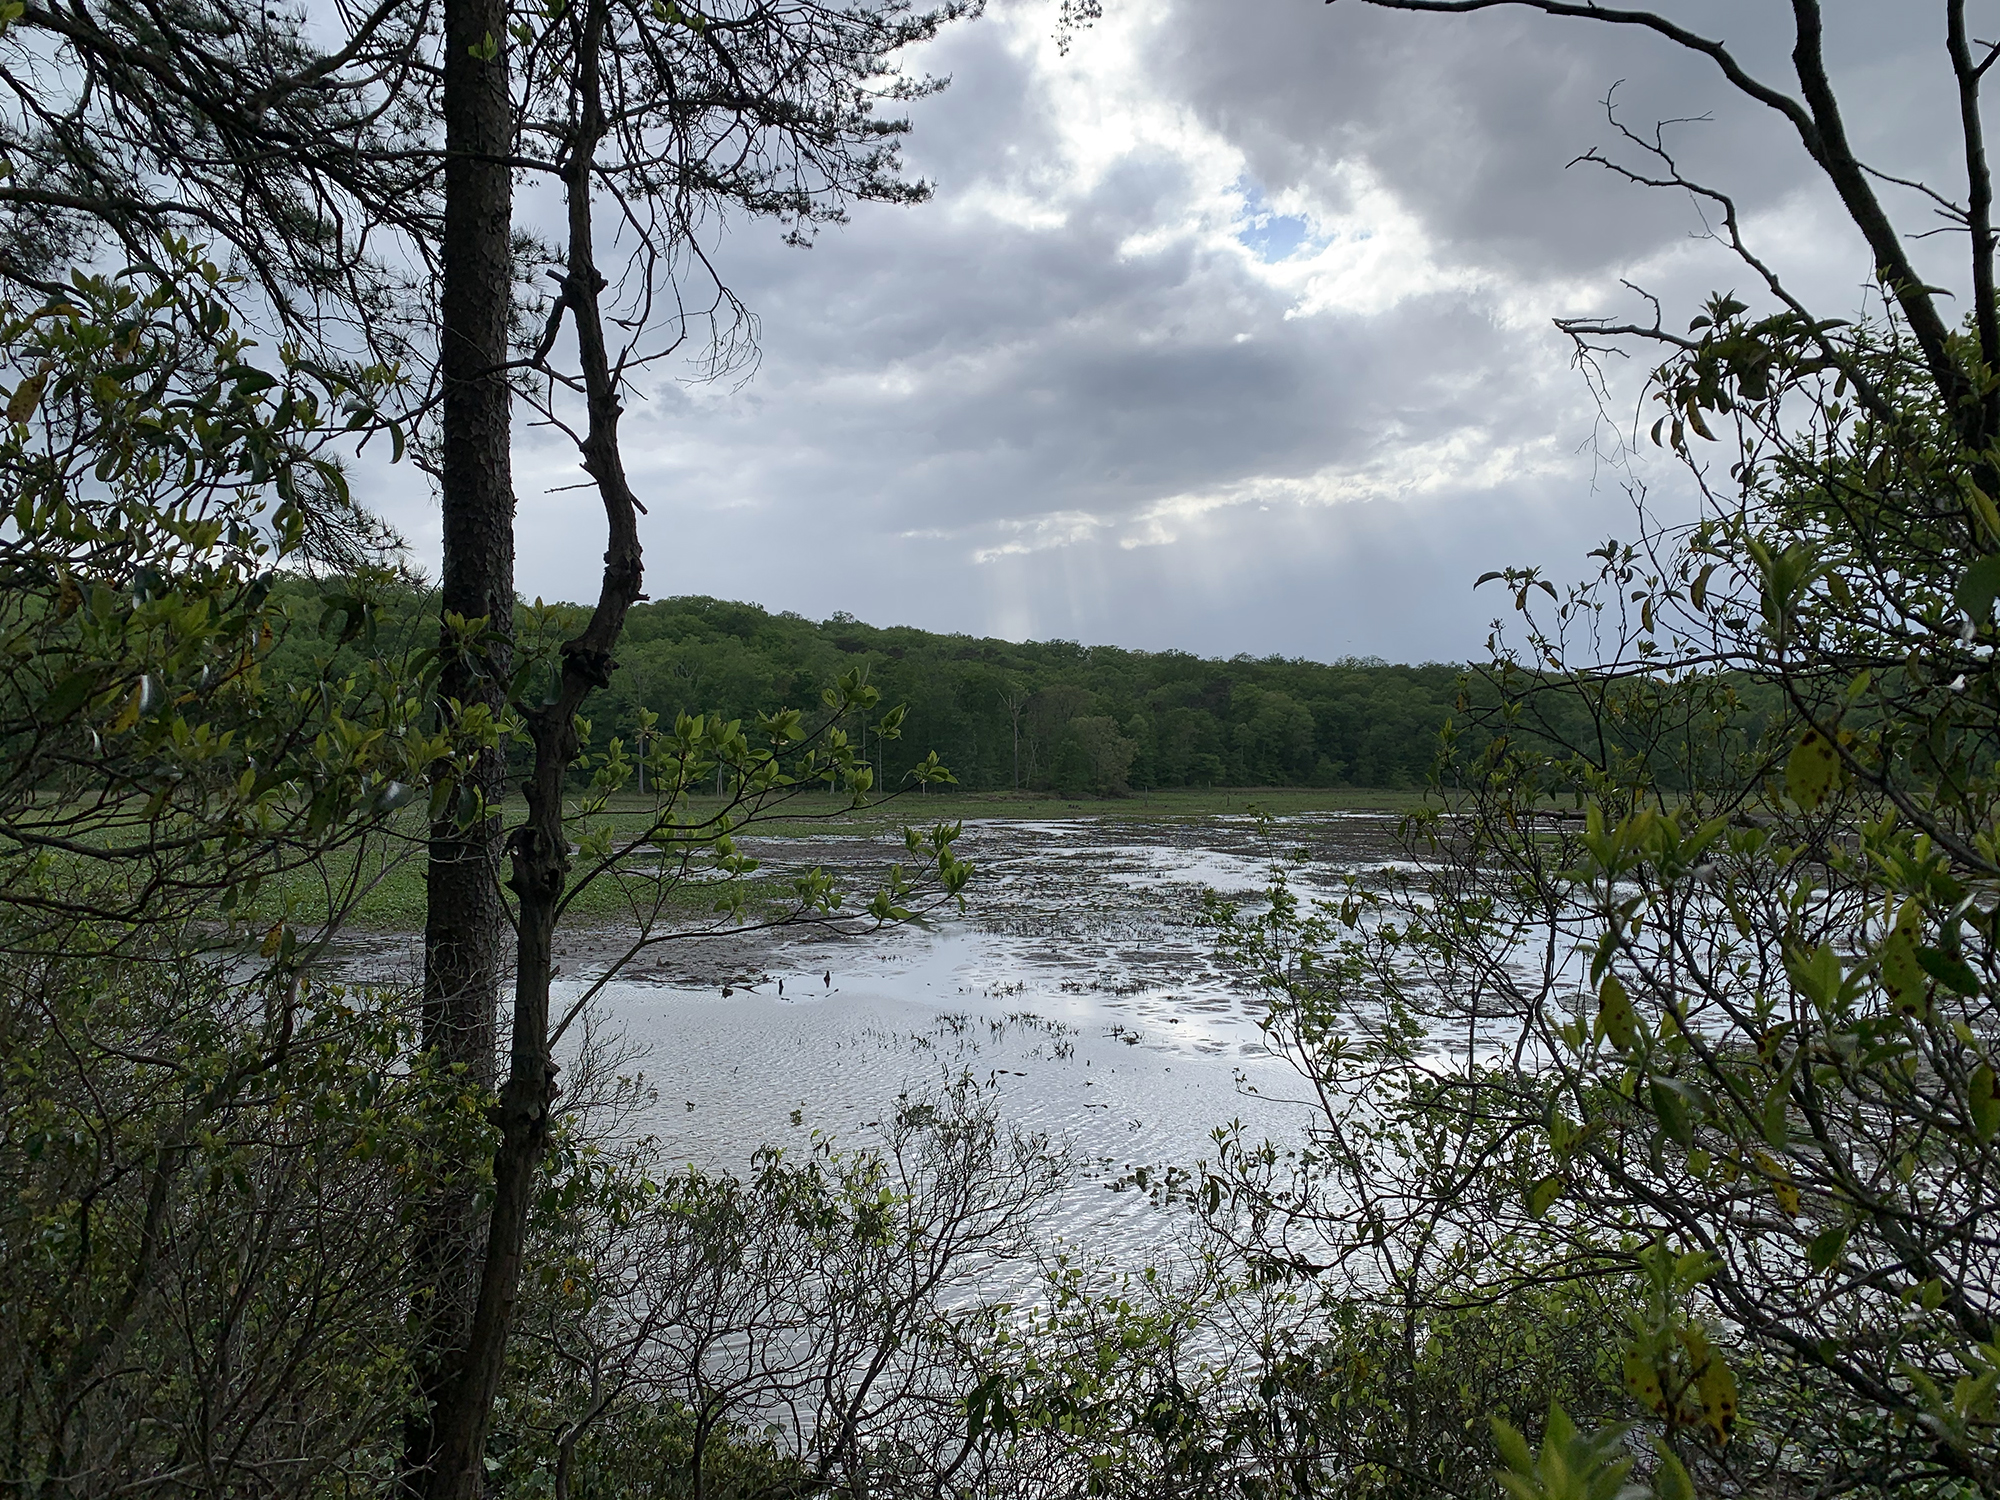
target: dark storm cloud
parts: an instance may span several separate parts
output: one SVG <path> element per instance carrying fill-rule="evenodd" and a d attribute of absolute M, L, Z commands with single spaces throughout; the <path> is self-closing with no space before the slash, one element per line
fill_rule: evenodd
<path fill-rule="evenodd" d="M 1732 100 L 1705 66 L 1636 36 L 1527 18 L 1421 19 L 1299 0 L 1119 0 L 1065 60 L 1046 44 L 1051 7 L 1022 0 L 942 40 L 929 60 L 954 86 L 919 108 L 909 155 L 939 193 L 916 210 L 865 209 L 806 252 L 780 247 L 766 225 L 734 225 L 716 254 L 764 325 L 762 368 L 741 387 L 660 387 L 627 418 L 628 462 L 651 505 L 649 586 L 942 628 L 1229 652 L 1458 658 L 1478 650 L 1494 602 L 1471 593 L 1474 576 L 1503 562 L 1540 562 L 1564 573 L 1604 535 L 1630 529 L 1628 504 L 1588 452 L 1598 416 L 1548 317 L 1610 301 L 1635 267 L 1679 305 L 1741 272 L 1687 237 L 1699 224 L 1684 196 L 1647 193 L 1566 161 L 1608 138 L 1600 100 L 1615 81 L 1629 122 L 1712 110 L 1714 121 L 1679 132 L 1689 166 L 1730 189 L 1796 275 L 1846 309 L 1866 268 L 1779 122 Z M 1855 4 L 1835 18 L 1842 83 L 1862 103 L 1854 134 L 1897 172 L 1945 173 L 1934 38 L 1883 18 L 1906 7 Z M 524 589 L 572 597 L 588 591 L 596 548 L 580 496 L 543 493 L 574 478 L 568 454 L 535 440 L 521 454 Z M 1685 6 L 1764 69 L 1783 65 L 1780 6 Z"/>
<path fill-rule="evenodd" d="M 1729 191 L 1747 213 L 1771 207 L 1806 184 L 1818 191 L 1790 124 L 1729 86 L 1715 65 L 1638 28 L 1551 18 L 1506 8 L 1460 17 L 1415 16 L 1378 10 L 1353 0 L 1327 5 L 1315 0 L 1180 0 L 1172 24 L 1158 28 L 1154 54 L 1164 87 L 1178 91 L 1245 151 L 1266 184 L 1337 186 L 1340 167 L 1364 160 L 1461 255 L 1532 277 L 1554 270 L 1610 271 L 1698 225 L 1685 198 L 1629 186 L 1572 161 L 1594 145 L 1644 165 L 1609 126 L 1603 101 L 1613 95 L 1621 120 L 1645 136 L 1661 121 L 1684 121 L 1666 133 L 1691 175 Z M 1942 51 L 1942 6 L 1852 0 L 1829 7 L 1828 53 L 1837 88 L 1862 105 L 1849 117 L 1853 142 L 1877 166 L 1896 175 L 1949 180 L 1955 103 Z M 1757 76 L 1795 94 L 1790 7 L 1741 0 L 1662 5 L 1673 20 L 1723 42 Z"/>

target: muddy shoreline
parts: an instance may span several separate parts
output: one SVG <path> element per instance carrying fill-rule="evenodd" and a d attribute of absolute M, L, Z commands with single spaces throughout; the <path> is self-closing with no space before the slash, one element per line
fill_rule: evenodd
<path fill-rule="evenodd" d="M 680 1161 L 739 1171 L 755 1150 L 815 1130 L 865 1144 L 898 1094 L 970 1067 L 994 1089 L 1008 1124 L 1065 1143 L 1077 1153 L 1080 1175 L 1060 1218 L 1061 1232 L 1100 1250 L 1137 1254 L 1171 1229 L 1136 1193 L 1107 1192 L 1136 1173 L 1213 1158 L 1215 1128 L 1237 1119 L 1256 1137 L 1294 1133 L 1297 1078 L 1265 1045 L 1257 991 L 1216 956 L 1203 893 L 1255 900 L 1274 865 L 1310 853 L 1302 895 L 1337 877 L 1398 862 L 1394 814 L 1339 813 L 1285 818 L 995 820 L 967 823 L 958 851 L 980 867 L 962 914 L 843 936 L 810 927 L 681 933 L 648 949 L 604 985 L 590 1007 L 592 1044 L 626 1055 L 652 1088 L 655 1102 L 634 1122 Z M 905 849 L 887 830 L 877 838 L 841 831 L 738 841 L 773 874 L 819 866 L 864 889 Z M 559 935 L 557 1009 L 574 1002 L 630 944 L 634 930 L 603 923 Z M 363 939 L 335 960 L 353 978 L 414 979 L 421 943 L 408 936 Z"/>
<path fill-rule="evenodd" d="M 948 907 L 901 930 L 912 934 L 956 927 L 1016 939 L 1023 966 L 1084 970 L 1064 977 L 1091 990 L 1131 993 L 1154 986 L 1190 959 L 1190 935 L 1205 931 L 1203 891 L 1253 898 L 1271 867 L 1304 853 L 1319 876 L 1397 863 L 1394 813 L 1341 812 L 1292 816 L 1264 823 L 1247 815 L 1161 821 L 1107 815 L 1045 821 L 994 819 L 967 822 L 956 849 L 977 867 L 963 913 Z M 871 930 L 866 923 L 795 924 L 774 930 L 684 918 L 631 961 L 621 976 L 632 982 L 756 991 L 785 975 L 835 963 L 847 951 L 895 941 L 897 929 Z M 826 870 L 863 901 L 893 861 L 909 861 L 899 834 L 842 831 L 738 839 L 739 850 L 760 861 L 759 877 L 781 880 L 815 866 Z M 415 932 L 364 932 L 339 938 L 329 960 L 346 977 L 372 982 L 408 981 L 421 973 L 421 941 Z M 594 978 L 626 954 L 640 931 L 635 923 L 570 921 L 557 933 L 557 960 L 566 979 Z"/>

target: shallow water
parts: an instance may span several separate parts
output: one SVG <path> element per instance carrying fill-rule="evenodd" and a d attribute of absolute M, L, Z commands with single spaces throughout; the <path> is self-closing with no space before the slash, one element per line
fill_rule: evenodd
<path fill-rule="evenodd" d="M 1294 1074 L 1264 1049 L 1256 994 L 1215 959 L 1201 894 L 1248 895 L 1261 890 L 1274 859 L 1308 848 L 1321 874 L 1378 867 L 1395 859 L 1392 816 L 1330 813 L 1260 825 L 1249 817 L 1160 822 L 1105 817 L 1053 823 L 969 822 L 958 850 L 979 867 L 964 915 L 852 939 L 803 932 L 668 945 L 607 986 L 593 1007 L 600 1027 L 636 1046 L 659 1103 L 640 1123 L 678 1160 L 739 1171 L 757 1148 L 817 1129 L 865 1146 L 901 1093 L 966 1067 L 992 1085 L 1007 1123 L 1072 1145 L 1081 1160 L 1077 1183 L 1057 1216 L 1061 1232 L 1102 1251 L 1138 1250 L 1171 1229 L 1137 1191 L 1106 1191 L 1135 1170 L 1214 1158 L 1214 1128 L 1239 1118 L 1254 1136 L 1294 1134 Z M 876 846 L 836 835 L 740 842 L 775 871 L 819 863 L 860 873 L 901 853 L 900 840 Z M 593 977 L 586 961 L 558 985 L 558 1011 Z"/>

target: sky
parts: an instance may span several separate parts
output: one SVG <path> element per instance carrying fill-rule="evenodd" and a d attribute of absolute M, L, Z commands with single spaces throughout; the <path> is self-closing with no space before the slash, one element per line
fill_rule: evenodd
<path fill-rule="evenodd" d="M 768 222 L 726 225 L 712 246 L 716 262 L 762 325 L 756 369 L 718 383 L 663 371 L 629 406 L 626 463 L 642 498 L 650 594 L 710 594 L 822 619 L 843 611 L 875 624 L 1218 655 L 1459 661 L 1477 656 L 1505 597 L 1473 580 L 1510 563 L 1581 577 L 1589 548 L 1635 530 L 1628 484 L 1642 482 L 1668 511 L 1686 502 L 1686 478 L 1632 437 L 1644 393 L 1633 371 L 1614 374 L 1610 405 L 1597 402 L 1551 318 L 1588 313 L 1644 314 L 1626 281 L 1655 294 L 1680 328 L 1709 290 L 1753 290 L 1686 194 L 1638 187 L 1576 157 L 1621 147 L 1605 109 L 1648 135 L 1660 120 L 1686 172 L 1733 194 L 1750 239 L 1817 311 L 1847 315 L 1863 304 L 1868 257 L 1782 120 L 1733 94 L 1712 65 L 1631 30 L 1505 11 L 1458 18 L 1396 15 L 1342 0 L 1105 0 L 1105 19 L 1059 48 L 1054 0 L 990 0 L 984 16 L 949 29 L 915 61 L 951 86 L 914 106 L 906 159 L 935 192 L 919 207 L 862 206 L 808 250 L 788 247 Z M 1940 2 L 1829 0 L 1830 45 L 1856 146 L 1874 165 L 1960 193 Z M 602 537 L 571 448 L 529 428 L 516 445 L 520 590 L 529 597 L 594 598 Z M 1728 41 L 1755 70 L 1786 83 L 1790 8 L 1771 0 L 1667 0 L 1669 13 Z M 395 484 L 388 510 L 423 560 L 436 552 L 435 502 Z M 1913 230 L 1934 223 L 1911 193 L 1885 189 Z M 2000 33 L 2000 2 L 1974 0 L 1976 35 Z M 1950 243 L 1918 242 L 1949 287 Z"/>

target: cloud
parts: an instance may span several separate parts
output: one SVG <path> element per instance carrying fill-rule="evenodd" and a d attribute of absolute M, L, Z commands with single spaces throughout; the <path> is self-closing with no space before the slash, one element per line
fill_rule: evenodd
<path fill-rule="evenodd" d="M 1710 114 L 1667 135 L 1691 170 L 1714 174 L 1739 196 L 1747 225 L 1822 306 L 1851 307 L 1867 263 L 1779 119 L 1731 97 L 1708 66 L 1642 36 L 1509 14 L 1450 19 L 1386 15 L 1347 0 L 1118 0 L 1065 57 L 1054 48 L 1049 0 L 999 0 L 985 19 L 947 32 L 925 58 L 953 87 L 916 107 L 910 159 L 937 189 L 922 207 L 862 209 L 808 252 L 784 247 L 767 224 L 732 224 L 712 251 L 763 325 L 762 362 L 748 383 L 701 385 L 661 377 L 630 406 L 627 463 L 652 512 L 645 529 L 652 593 L 697 592 L 934 628 L 1222 652 L 1460 658 L 1480 650 L 1492 605 L 1470 589 L 1479 572 L 1514 561 L 1567 569 L 1630 516 L 1594 454 L 1601 418 L 1551 317 L 1630 307 L 1621 277 L 1656 288 L 1672 309 L 1744 277 L 1702 234 L 1696 204 L 1569 161 L 1613 138 L 1601 103 L 1612 84 L 1635 130 L 1667 115 Z M 1930 39 L 1862 7 L 1839 28 L 1837 62 L 1864 146 L 1904 172 L 1945 172 Z M 595 593 L 596 513 L 563 440 L 528 432 L 517 450 L 523 592 L 581 598 Z M 1678 10 L 1722 29 L 1758 68 L 1783 66 L 1778 10 L 1705 0 Z"/>

